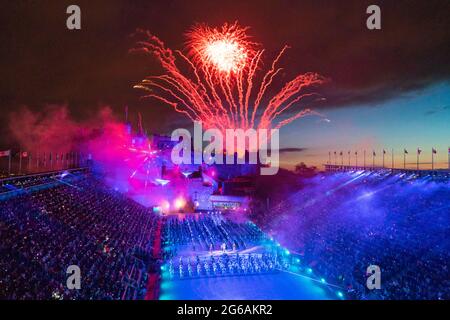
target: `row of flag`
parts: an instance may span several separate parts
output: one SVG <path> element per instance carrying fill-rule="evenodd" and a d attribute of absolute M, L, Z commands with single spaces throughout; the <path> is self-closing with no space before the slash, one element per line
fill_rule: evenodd
<path fill-rule="evenodd" d="M 27 159 L 27 168 L 30 169 L 32 165 L 32 161 L 36 161 L 36 168 L 39 168 L 41 164 L 44 168 L 48 168 L 48 164 L 53 169 L 53 165 L 58 166 L 73 166 L 82 164 L 84 161 L 93 159 L 90 154 L 86 155 L 79 152 L 70 152 L 66 153 L 50 152 L 46 153 L 46 152 L 41 153 L 37 152 L 34 155 L 30 152 L 25 151 L 21 151 L 13 155 L 12 150 L 4 150 L 0 152 L 0 158 L 5 157 L 9 157 L 8 172 L 10 175 L 11 171 L 11 166 L 12 158 L 19 157 L 19 174 L 23 173 L 22 172 L 22 159 Z"/>
<path fill-rule="evenodd" d="M 423 150 L 419 148 L 417 150 L 417 154 L 419 155 L 421 154 Z M 432 154 L 437 154 L 437 150 L 434 148 L 432 148 Z M 406 149 L 403 150 L 404 154 L 409 154 L 408 150 Z M 387 154 L 387 151 L 383 149 L 382 153 L 385 154 Z M 372 153 L 373 156 L 376 156 L 376 152 L 374 150 Z M 339 154 L 341 156 L 343 156 L 343 151 L 340 151 Z M 337 155 L 337 151 L 334 151 L 334 155 Z M 358 151 L 354 151 L 356 152 L 353 154 L 357 155 L 358 153 Z M 348 155 L 352 154 L 351 153 L 351 151 L 348 151 Z M 448 152 L 450 155 L 450 148 L 448 148 Z M 329 155 L 331 155 L 331 152 L 329 152 Z"/>
<path fill-rule="evenodd" d="M 421 148 L 417 148 L 417 163 L 416 161 L 417 171 L 419 168 L 419 157 L 423 150 Z M 431 164 L 433 170 L 434 168 L 434 155 L 437 154 L 437 149 L 433 147 L 432 148 L 432 159 Z M 403 149 L 403 153 L 404 157 L 403 162 L 403 167 L 406 168 L 406 155 L 410 153 L 408 151 L 407 149 Z M 373 149 L 372 154 L 373 158 L 372 159 L 373 164 L 372 165 L 374 168 L 375 164 L 375 159 L 376 153 Z M 384 148 L 382 151 L 383 159 L 383 166 L 384 168 L 385 160 L 384 162 L 385 158 L 384 156 L 388 153 L 387 152 Z M 392 159 L 392 168 L 394 168 L 394 152 L 393 148 L 391 153 Z M 450 148 L 448 148 L 448 166 L 450 170 Z M 343 158 L 344 152 L 340 150 L 339 154 L 342 158 L 342 166 L 343 164 Z M 351 151 L 348 151 L 348 165 L 350 165 L 350 159 Z M 364 167 L 366 163 L 366 161 L 365 163 L 366 157 L 366 152 L 364 149 Z M 357 164 L 357 159 L 358 151 L 355 151 L 354 153 L 356 157 L 356 166 Z M 331 165 L 331 152 L 329 152 L 329 162 Z M 334 152 L 335 160 L 338 153 L 339 152 L 335 151 Z"/>
<path fill-rule="evenodd" d="M 82 155 L 81 154 L 81 153 L 74 152 L 66 153 L 54 153 L 54 156 L 52 156 L 52 152 L 48 153 L 48 157 L 47 157 L 45 152 L 40 155 L 42 155 L 44 160 L 47 158 L 50 160 L 53 158 L 57 160 L 60 159 L 70 159 L 75 158 Z M 0 151 L 0 157 L 7 157 L 12 156 L 11 150 L 7 150 L 3 151 Z M 16 154 L 23 158 L 32 157 L 32 154 L 28 152 L 24 151 L 17 154 Z M 40 153 L 37 153 L 37 157 L 39 158 Z"/>

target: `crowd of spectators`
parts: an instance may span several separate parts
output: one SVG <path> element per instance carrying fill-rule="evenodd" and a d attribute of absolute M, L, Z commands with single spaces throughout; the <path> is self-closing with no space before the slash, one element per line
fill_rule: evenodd
<path fill-rule="evenodd" d="M 139 299 L 145 296 L 147 288 L 147 277 L 159 270 L 154 243 L 155 232 L 159 218 L 154 215 L 151 210 L 140 205 L 122 195 L 107 188 L 98 180 L 87 173 L 82 178 L 69 175 L 56 185 L 33 192 L 25 192 L 0 202 L 0 299 Z M 81 289 L 69 289 L 66 284 L 68 276 L 67 268 L 72 265 L 79 266 L 81 273 Z"/>
<path fill-rule="evenodd" d="M 349 297 L 356 299 L 450 299 L 450 185 L 448 181 L 435 182 L 426 177 L 422 178 L 359 172 L 318 175 L 304 182 L 304 186 L 290 195 L 283 201 L 271 207 L 268 215 L 254 215 L 254 221 L 292 251 L 300 255 L 305 263 L 329 282 L 345 289 Z M 378 265 L 381 271 L 381 289 L 369 290 L 366 285 L 368 276 L 367 269 L 369 265 Z"/>

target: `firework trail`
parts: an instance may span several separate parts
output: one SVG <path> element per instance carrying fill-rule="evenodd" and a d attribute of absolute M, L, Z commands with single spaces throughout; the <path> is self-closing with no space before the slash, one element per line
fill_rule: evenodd
<path fill-rule="evenodd" d="M 323 101 L 316 93 L 306 92 L 308 88 L 325 83 L 326 79 L 316 73 L 301 74 L 285 84 L 280 91 L 271 97 L 266 97 L 266 93 L 276 77 L 282 70 L 277 63 L 288 48 L 284 47 L 273 61 L 270 68 L 262 77 L 261 81 L 257 83 L 258 72 L 261 68 L 264 49 L 260 49 L 257 43 L 251 42 L 246 32 L 248 28 L 243 28 L 235 24 L 226 24 L 219 28 L 212 28 L 205 25 L 196 25 L 187 33 L 186 54 L 178 50 L 173 51 L 165 46 L 161 40 L 147 31 L 137 30 L 146 39 L 139 41 L 135 50 L 143 51 L 156 57 L 165 71 L 163 75 L 148 77 L 134 87 L 147 91 L 146 98 L 155 98 L 171 106 L 178 112 L 182 113 L 194 121 L 202 121 L 205 128 L 218 128 L 224 132 L 226 128 L 235 129 L 240 128 L 245 130 L 250 128 L 259 129 L 279 128 L 301 117 L 315 113 L 308 108 L 292 113 L 292 108 L 301 103 L 306 98 L 315 98 Z M 191 71 L 181 72 L 177 58 Z M 281 117 L 288 112 L 289 117 Z"/>

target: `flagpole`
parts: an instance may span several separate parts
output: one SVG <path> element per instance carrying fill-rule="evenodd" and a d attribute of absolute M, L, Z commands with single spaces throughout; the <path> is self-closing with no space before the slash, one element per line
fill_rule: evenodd
<path fill-rule="evenodd" d="M 417 151 L 417 170 L 419 170 L 419 151 Z"/>
<path fill-rule="evenodd" d="M 372 168 L 375 168 L 375 153 L 373 150 L 373 163 Z"/>
<path fill-rule="evenodd" d="M 434 170 L 434 151 L 432 148 L 432 170 Z"/>
<path fill-rule="evenodd" d="M 391 166 L 393 171 L 394 167 L 394 150 L 393 149 L 391 151 L 392 163 Z"/>
<path fill-rule="evenodd" d="M 22 169 L 22 152 L 23 151 L 19 150 L 20 153 L 19 158 L 19 175 L 21 175 Z"/>
<path fill-rule="evenodd" d="M 366 167 L 366 150 L 364 150 L 364 158 L 363 156 L 364 160 L 363 164 L 364 170 Z"/>
<path fill-rule="evenodd" d="M 385 156 L 385 151 L 383 148 L 382 161 L 382 166 L 384 169 L 385 165 L 385 160 L 384 162 Z"/>
<path fill-rule="evenodd" d="M 406 153 L 404 149 L 404 169 L 406 169 Z"/>
<path fill-rule="evenodd" d="M 358 154 L 359 153 L 355 152 L 355 166 L 358 167 Z"/>
<path fill-rule="evenodd" d="M 9 154 L 8 169 L 8 176 L 12 175 L 11 174 L 11 150 L 9 150 Z"/>

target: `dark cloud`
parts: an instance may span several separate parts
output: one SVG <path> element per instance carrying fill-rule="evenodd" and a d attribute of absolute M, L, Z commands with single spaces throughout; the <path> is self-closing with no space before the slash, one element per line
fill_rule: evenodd
<path fill-rule="evenodd" d="M 66 9 L 73 1 L 64 0 L 58 1 L 10 1 L 3 3 L 0 13 L 0 67 L 2 75 L 0 79 L 0 104 L 4 120 L 8 112 L 22 105 L 38 108 L 47 103 L 67 104 L 74 117 L 88 117 L 95 105 L 110 104 L 116 113 L 122 112 L 124 104 L 130 105 L 130 111 L 141 110 L 149 130 L 164 131 L 172 119 L 180 117 L 169 108 L 156 101 L 139 99 L 140 94 L 131 87 L 148 74 L 160 72 L 156 63 L 147 57 L 127 53 L 134 41 L 128 36 L 137 28 L 149 29 L 173 48 L 182 48 L 184 39 L 182 34 L 197 21 L 216 25 L 237 20 L 243 25 L 251 26 L 250 32 L 254 39 L 265 47 L 269 56 L 274 56 L 285 43 L 292 46 L 280 63 L 285 67 L 280 80 L 287 81 L 298 73 L 316 71 L 333 80 L 321 92 L 328 100 L 316 107 L 333 107 L 359 103 L 374 103 L 414 90 L 418 90 L 438 81 L 448 79 L 450 74 L 450 0 L 404 1 L 375 1 L 382 8 L 382 30 L 370 31 L 365 27 L 367 6 L 375 2 L 362 0 L 349 1 L 297 0 L 212 1 L 184 0 L 144 1 L 114 0 L 96 1 L 76 0 L 82 11 L 82 31 L 70 31 L 65 28 Z"/>
<path fill-rule="evenodd" d="M 426 115 L 428 116 L 443 112 L 450 110 L 450 105 L 447 105 L 443 106 L 433 107 L 426 111 L 425 114 Z"/>
<path fill-rule="evenodd" d="M 279 151 L 281 153 L 295 153 L 302 152 L 308 149 L 306 148 L 300 148 L 294 147 L 290 147 L 288 148 L 280 148 Z"/>

